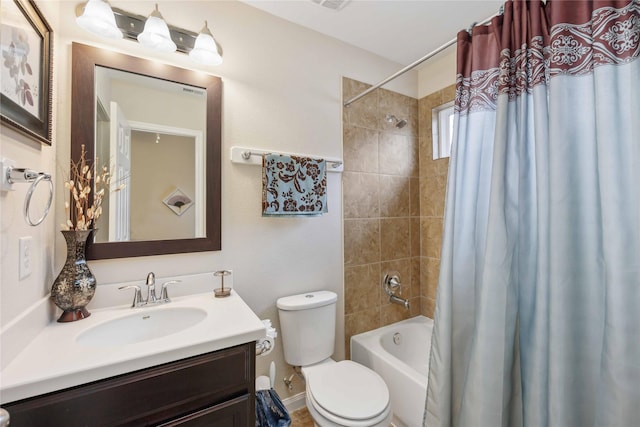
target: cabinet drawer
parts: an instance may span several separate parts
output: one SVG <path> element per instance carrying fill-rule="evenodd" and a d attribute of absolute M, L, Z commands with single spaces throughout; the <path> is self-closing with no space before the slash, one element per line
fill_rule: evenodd
<path fill-rule="evenodd" d="M 249 411 L 254 408 L 250 404 L 250 395 L 245 395 L 229 401 L 219 404 L 185 416 L 173 421 L 161 424 L 159 427 L 240 427 L 247 426 L 250 415 Z"/>
<path fill-rule="evenodd" d="M 12 427 L 29 426 L 117 426 L 137 426 L 152 425 L 246 395 L 253 396 L 255 371 L 255 342 L 170 363 L 21 401 L 3 406 L 10 412 Z"/>

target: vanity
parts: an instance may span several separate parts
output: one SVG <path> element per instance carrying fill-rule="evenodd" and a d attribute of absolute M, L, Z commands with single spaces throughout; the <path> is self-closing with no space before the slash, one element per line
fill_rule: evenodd
<path fill-rule="evenodd" d="M 186 295 L 191 284 L 181 289 L 177 286 L 169 304 L 143 308 L 131 308 L 129 304 L 92 309 L 90 317 L 73 323 L 50 323 L 1 373 L 1 406 L 10 412 L 12 426 L 216 426 L 255 426 L 255 342 L 265 334 L 264 325 L 234 290 L 228 298 L 215 298 L 212 291 Z M 195 280 L 205 281 L 204 275 L 194 275 Z M 120 291 L 119 300 L 129 299 Z"/>
<path fill-rule="evenodd" d="M 255 341 L 265 336 L 265 326 L 236 292 L 225 298 L 214 298 L 214 279 L 210 273 L 179 277 L 184 282 L 169 289 L 172 302 L 160 306 L 131 308 L 131 295 L 117 288 L 142 282 L 100 285 L 89 308 L 91 317 L 71 323 L 47 323 L 51 307 L 47 297 L 34 305 L 25 327 L 14 322 L 2 331 L 16 353 L 5 359 L 0 372 L 0 406 L 10 412 L 12 426 L 255 426 Z M 71 161 L 78 161 L 85 149 L 90 161 L 100 166 L 103 159 L 109 159 L 107 166 L 125 185 L 113 196 L 105 197 L 104 212 L 87 247 L 87 259 L 94 260 L 221 250 L 221 140 L 222 80 L 218 77 L 84 45 L 72 43 Z M 189 200 L 187 209 L 170 201 L 176 194 Z M 131 155 L 149 145 L 160 155 Z M 19 337 L 25 331 L 34 339 L 26 343 Z M 137 163 L 137 159 L 150 159 L 152 168 Z M 174 151 L 180 151 L 184 157 L 179 165 Z M 148 145 L 147 136 L 155 137 Z"/>
<path fill-rule="evenodd" d="M 238 346 L 157 366 L 24 400 L 3 406 L 11 413 L 11 426 L 140 426 L 144 425 L 165 426 L 198 426 L 203 425 L 246 426 L 255 425 L 254 368 L 255 344 L 249 343 Z"/>

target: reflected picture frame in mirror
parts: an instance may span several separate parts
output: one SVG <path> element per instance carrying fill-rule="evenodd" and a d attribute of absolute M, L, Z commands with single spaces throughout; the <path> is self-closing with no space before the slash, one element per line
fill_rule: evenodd
<path fill-rule="evenodd" d="M 91 161 L 95 161 L 96 121 L 96 82 L 95 73 L 96 67 L 104 67 L 136 74 L 192 87 L 206 92 L 206 122 L 204 159 L 206 191 L 204 197 L 205 206 L 204 219 L 205 236 L 201 237 L 169 239 L 125 241 L 89 242 L 87 246 L 87 259 L 93 260 L 221 250 L 221 108 L 222 82 L 219 77 L 177 67 L 77 43 L 72 43 L 72 82 L 71 157 L 72 161 L 79 161 L 81 146 L 85 145 L 87 156 Z"/>

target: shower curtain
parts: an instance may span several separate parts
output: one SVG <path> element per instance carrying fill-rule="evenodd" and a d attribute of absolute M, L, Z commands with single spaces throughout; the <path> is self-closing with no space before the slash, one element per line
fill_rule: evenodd
<path fill-rule="evenodd" d="M 458 35 L 457 90 L 454 141 L 448 178 L 444 232 L 424 425 L 484 427 L 554 426 L 561 427 L 640 426 L 640 58 L 640 1 L 561 0 L 533 1 L 516 0 L 505 3 L 503 15 L 493 19 L 491 25 L 474 28 L 471 37 L 464 31 Z"/>

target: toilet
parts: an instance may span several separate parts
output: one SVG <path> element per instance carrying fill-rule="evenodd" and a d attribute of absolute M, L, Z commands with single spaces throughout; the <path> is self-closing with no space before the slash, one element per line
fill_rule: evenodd
<path fill-rule="evenodd" d="M 329 291 L 317 291 L 279 298 L 277 302 L 285 360 L 288 364 L 300 367 L 306 383 L 306 406 L 316 425 L 320 427 L 389 427 L 392 414 L 388 389 L 384 381 L 377 373 L 366 367 L 350 360 L 336 362 L 331 357 L 334 351 L 337 294 Z"/>

